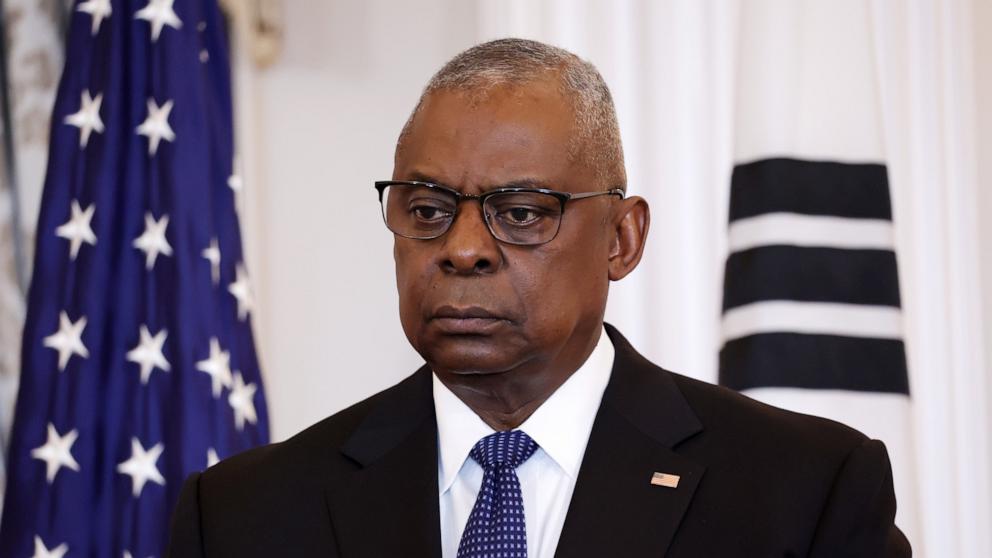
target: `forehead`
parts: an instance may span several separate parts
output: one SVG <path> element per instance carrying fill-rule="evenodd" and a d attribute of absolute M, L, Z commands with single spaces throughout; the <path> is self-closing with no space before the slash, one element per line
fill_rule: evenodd
<path fill-rule="evenodd" d="M 439 90 L 426 95 L 395 158 L 394 179 L 429 178 L 463 190 L 480 190 L 524 180 L 564 190 L 574 183 L 578 169 L 570 150 L 575 121 L 571 103 L 561 95 L 555 82 L 549 80 L 508 87 L 496 87 L 480 95 L 476 92 L 455 90 Z"/>

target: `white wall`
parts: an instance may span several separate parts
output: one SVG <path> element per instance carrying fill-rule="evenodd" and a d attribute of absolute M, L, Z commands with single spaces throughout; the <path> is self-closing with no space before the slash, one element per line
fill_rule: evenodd
<path fill-rule="evenodd" d="M 974 67 L 976 84 L 978 152 L 978 175 L 982 199 L 979 213 L 980 219 L 981 251 L 987 256 L 983 259 L 982 274 L 984 304 L 985 330 L 989 337 L 985 342 L 986 355 L 986 364 L 992 368 L 992 35 L 988 31 L 992 26 L 992 2 L 976 2 L 973 23 L 976 55 L 974 61 Z M 992 433 L 992 422 L 988 429 Z M 992 390 L 992 381 L 988 385 Z M 992 400 L 991 392 L 988 400 Z"/>
<path fill-rule="evenodd" d="M 392 255 L 392 238 L 381 222 L 372 181 L 391 177 L 393 146 L 399 131 L 428 77 L 453 53 L 470 46 L 475 35 L 473 4 L 456 0 L 406 2 L 286 0 L 285 7 L 285 51 L 274 68 L 253 72 L 239 83 L 241 139 L 247 186 L 243 226 L 257 301 L 254 326 L 265 377 L 274 440 L 282 439 L 318 420 L 404 378 L 422 362 L 406 341 L 398 321 Z"/>

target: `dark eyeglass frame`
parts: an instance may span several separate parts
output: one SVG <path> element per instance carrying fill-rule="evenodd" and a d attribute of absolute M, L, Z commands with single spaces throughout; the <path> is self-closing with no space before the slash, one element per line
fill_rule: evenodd
<path fill-rule="evenodd" d="M 496 195 L 511 193 L 536 193 L 549 195 L 559 200 L 560 206 L 560 213 L 557 227 L 553 236 L 547 240 L 537 243 L 518 243 L 499 238 L 494 230 L 488 214 L 483 210 L 483 217 L 489 231 L 496 240 L 509 244 L 527 246 L 542 245 L 555 239 L 561 228 L 561 222 L 564 217 L 566 202 L 607 195 L 616 195 L 622 199 L 626 196 L 623 188 L 614 188 L 604 191 L 574 193 L 564 192 L 543 188 L 519 187 L 503 187 L 490 190 L 480 194 L 464 194 L 452 188 L 436 183 L 421 181 L 391 181 L 375 181 L 374 185 L 378 193 L 383 220 L 389 230 L 402 237 L 420 240 L 430 240 L 438 238 L 447 233 L 458 214 L 458 208 L 463 200 L 479 200 L 480 209 L 484 207 L 486 200 Z M 423 237 L 405 235 L 392 229 L 386 217 L 383 199 L 385 189 L 390 186 L 426 187 L 451 194 L 455 199 L 456 210 L 448 226 L 441 232 L 436 235 Z"/>

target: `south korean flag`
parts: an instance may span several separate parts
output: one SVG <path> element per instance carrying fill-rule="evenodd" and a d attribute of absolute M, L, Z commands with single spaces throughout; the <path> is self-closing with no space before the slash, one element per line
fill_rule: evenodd
<path fill-rule="evenodd" d="M 776 2 L 755 4 L 740 21 L 735 134 L 735 166 L 732 174 L 719 367 L 720 383 L 775 406 L 837 420 L 884 442 L 889 451 L 898 503 L 897 522 L 911 541 L 918 540 L 916 473 L 910 410 L 910 387 L 905 351 L 892 206 L 882 138 L 880 102 L 868 8 L 857 3 Z"/>

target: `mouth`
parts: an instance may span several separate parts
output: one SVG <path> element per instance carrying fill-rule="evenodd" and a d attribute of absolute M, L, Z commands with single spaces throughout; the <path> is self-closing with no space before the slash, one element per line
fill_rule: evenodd
<path fill-rule="evenodd" d="M 479 307 L 462 307 L 444 306 L 437 309 L 431 316 L 429 321 L 444 333 L 460 335 L 486 335 L 511 322 L 508 318 L 492 311 Z"/>

